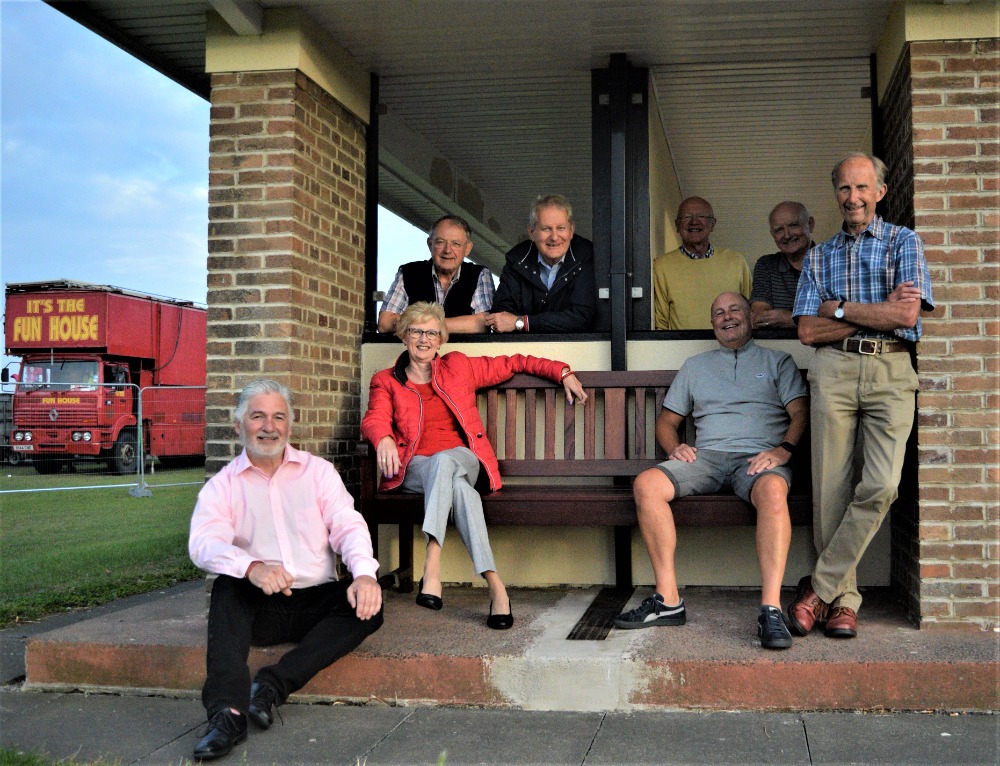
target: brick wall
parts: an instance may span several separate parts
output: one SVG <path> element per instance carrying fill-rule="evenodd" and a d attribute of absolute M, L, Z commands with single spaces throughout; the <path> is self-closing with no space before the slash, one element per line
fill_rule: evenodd
<path fill-rule="evenodd" d="M 207 468 L 214 473 L 237 453 L 231 422 L 236 393 L 251 379 L 269 376 L 289 386 L 295 396 L 294 445 L 333 458 L 348 484 L 358 478 L 352 452 L 360 421 L 360 338 L 363 322 L 364 290 L 365 126 L 302 73 L 293 71 L 215 74 L 212 78 L 209 199 Z"/>
<path fill-rule="evenodd" d="M 919 435 L 919 605 L 921 627 L 989 628 L 1000 624 L 1000 555 L 998 446 L 1000 401 L 997 385 L 1000 322 L 998 318 L 1000 241 L 998 132 L 1000 67 L 997 39 L 942 42 L 917 42 L 910 44 L 915 226 L 924 241 L 932 276 L 936 311 L 924 320 L 925 335 L 919 349 L 920 393 L 918 397 Z"/>

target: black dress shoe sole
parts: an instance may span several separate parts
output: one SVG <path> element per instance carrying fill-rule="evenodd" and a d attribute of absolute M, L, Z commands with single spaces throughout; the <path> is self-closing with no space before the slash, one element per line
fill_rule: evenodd
<path fill-rule="evenodd" d="M 848 628 L 835 628 L 833 629 L 828 629 L 824 630 L 824 635 L 827 637 L 834 638 L 847 639 L 856 637 L 857 633 L 856 631 Z"/>
<path fill-rule="evenodd" d="M 206 751 L 200 752 L 196 749 L 193 754 L 195 761 L 204 761 L 217 759 L 227 755 L 238 745 L 246 741 L 248 736 L 247 732 L 245 731 L 235 737 L 230 747 L 222 750 L 212 751 Z"/>
<path fill-rule="evenodd" d="M 419 593 L 416 598 L 416 604 L 423 607 L 436 611 L 442 609 L 443 605 L 443 601 L 440 597 L 429 594 Z"/>
<path fill-rule="evenodd" d="M 797 620 L 792 613 L 790 605 L 787 615 L 788 619 L 787 624 L 791 633 L 800 637 L 807 636 L 809 631 L 805 630 L 801 624 Z"/>
<path fill-rule="evenodd" d="M 255 712 L 252 708 L 248 710 L 247 715 L 250 721 L 257 727 L 263 730 L 269 729 L 273 722 L 273 717 L 260 712 Z"/>
<path fill-rule="evenodd" d="M 507 614 L 503 615 L 489 615 L 486 622 L 488 627 L 495 630 L 505 630 L 510 628 L 513 626 L 514 622 L 512 614 Z"/>

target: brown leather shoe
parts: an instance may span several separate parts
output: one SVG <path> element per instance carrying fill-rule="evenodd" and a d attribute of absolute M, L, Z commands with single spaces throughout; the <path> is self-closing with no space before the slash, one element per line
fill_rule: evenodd
<path fill-rule="evenodd" d="M 817 622 L 822 623 L 826 617 L 828 605 L 820 599 L 811 586 L 811 576 L 805 576 L 799 580 L 795 601 L 788 608 L 789 626 L 792 632 L 800 636 L 806 636 Z"/>
<path fill-rule="evenodd" d="M 857 615 L 855 611 L 846 607 L 837 606 L 832 609 L 826 622 L 824 632 L 827 637 L 842 638 L 854 638 L 857 634 Z"/>

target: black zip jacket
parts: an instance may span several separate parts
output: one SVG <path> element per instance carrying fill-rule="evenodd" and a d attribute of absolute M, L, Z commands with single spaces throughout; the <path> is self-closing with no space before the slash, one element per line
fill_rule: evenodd
<path fill-rule="evenodd" d="M 508 252 L 492 307 L 493 312 L 505 311 L 520 316 L 528 316 L 528 332 L 587 332 L 593 329 L 597 311 L 592 242 L 575 234 L 551 289 L 547 290 L 539 275 L 538 250 L 531 240 L 520 243 Z"/>

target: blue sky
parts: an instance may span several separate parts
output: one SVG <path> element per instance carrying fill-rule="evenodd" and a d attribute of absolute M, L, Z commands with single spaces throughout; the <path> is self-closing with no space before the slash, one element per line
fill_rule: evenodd
<path fill-rule="evenodd" d="M 2 283 L 62 279 L 108 284 L 199 302 L 206 299 L 208 139 L 209 103 L 37 0 L 0 0 L 0 279 Z M 383 210 L 379 220 L 381 261 L 378 288 L 386 289 L 398 263 L 427 257 L 423 233 Z"/>

